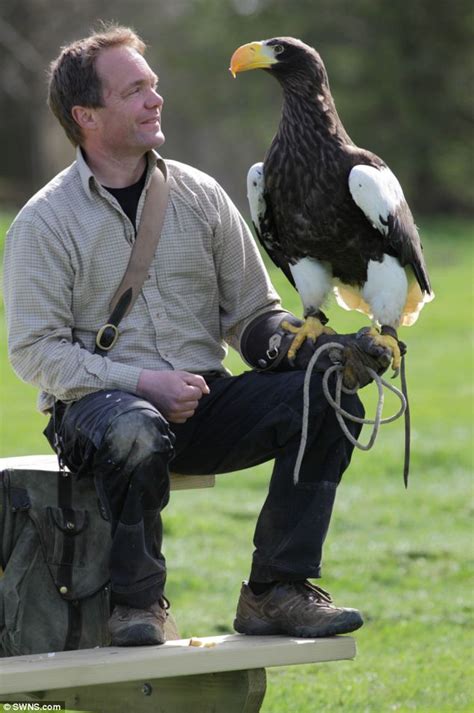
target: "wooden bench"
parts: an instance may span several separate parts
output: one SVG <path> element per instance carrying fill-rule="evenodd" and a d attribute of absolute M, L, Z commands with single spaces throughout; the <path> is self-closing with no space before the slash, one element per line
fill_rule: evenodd
<path fill-rule="evenodd" d="M 27 456 L 0 458 L 0 472 L 4 470 L 58 471 L 58 462 L 56 456 L 52 455 L 34 455 L 32 456 Z M 215 485 L 215 475 L 186 475 L 171 473 L 171 489 L 177 490 L 212 487 Z"/>
<path fill-rule="evenodd" d="M 266 667 L 333 661 L 355 658 L 355 641 L 348 636 L 317 639 L 302 639 L 274 636 L 263 637 L 234 634 L 193 639 L 180 639 L 172 618 L 167 633 L 167 641 L 163 646 L 124 648 L 111 647 L 0 658 L 0 700 L 14 702 L 64 701 L 68 710 L 91 711 L 95 713 L 191 713 L 255 713 L 260 710 L 266 690 Z M 58 471 L 56 456 L 42 455 L 0 459 L 0 470 Z M 171 474 L 171 488 L 175 490 L 211 487 L 215 485 L 215 475 L 202 476 Z"/>
<path fill-rule="evenodd" d="M 5 701 L 65 701 L 66 709 L 107 713 L 254 713 L 259 711 L 265 694 L 266 684 L 265 667 L 333 661 L 353 658 L 355 654 L 355 641 L 347 636 L 316 639 L 300 639 L 288 637 L 266 636 L 223 635 L 195 640 L 185 639 L 166 642 L 163 646 L 128 648 L 112 647 L 15 657 L 0 659 L 0 700 Z M 190 646 L 191 640 L 202 645 Z"/>

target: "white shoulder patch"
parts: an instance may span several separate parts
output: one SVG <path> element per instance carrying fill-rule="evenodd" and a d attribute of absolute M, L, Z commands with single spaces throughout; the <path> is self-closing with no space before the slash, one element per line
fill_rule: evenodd
<path fill-rule="evenodd" d="M 363 165 L 356 165 L 349 174 L 349 189 L 355 203 L 364 213 L 373 226 L 386 236 L 388 229 L 386 223 L 388 216 L 395 213 L 399 205 L 405 201 L 403 191 L 397 178 L 388 167 L 377 168 L 373 166 Z"/>
<path fill-rule="evenodd" d="M 261 231 L 260 226 L 261 221 L 265 213 L 266 205 L 263 195 L 264 191 L 264 178 L 263 163 L 259 162 L 251 166 L 248 172 L 247 179 L 247 196 L 252 220 L 259 231 Z"/>

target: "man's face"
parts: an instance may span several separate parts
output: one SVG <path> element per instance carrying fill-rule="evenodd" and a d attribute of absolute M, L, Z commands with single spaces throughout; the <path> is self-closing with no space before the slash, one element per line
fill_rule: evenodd
<path fill-rule="evenodd" d="M 95 110 L 98 122 L 97 137 L 103 148 L 115 152 L 130 154 L 141 154 L 147 150 L 161 146 L 165 139 L 161 129 L 161 111 L 163 104 L 163 99 L 157 92 L 158 77 L 152 71 L 143 56 L 130 47 L 117 47 L 104 50 L 96 59 L 96 70 L 102 82 L 104 106 Z"/>

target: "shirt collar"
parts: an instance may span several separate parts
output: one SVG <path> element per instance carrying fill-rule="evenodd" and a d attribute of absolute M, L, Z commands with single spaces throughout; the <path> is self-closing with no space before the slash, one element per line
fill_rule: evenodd
<path fill-rule="evenodd" d="M 85 159 L 80 146 L 78 146 L 76 150 L 76 163 L 83 188 L 89 198 L 92 198 L 91 187 L 91 180 L 93 183 L 96 179 Z M 168 180 L 168 171 L 165 162 L 159 154 L 155 150 L 151 150 L 146 153 L 148 167 L 145 187 L 148 187 L 154 168 L 157 167 L 161 170 L 166 180 Z"/>
<path fill-rule="evenodd" d="M 147 188 L 152 176 L 153 169 L 156 167 L 161 170 L 164 176 L 165 180 L 169 180 L 168 171 L 165 161 L 155 150 L 151 150 L 147 152 L 148 169 L 146 183 Z"/>
<path fill-rule="evenodd" d="M 85 159 L 80 146 L 77 146 L 76 151 L 76 163 L 83 188 L 89 198 L 92 198 L 90 187 L 90 182 L 96 180 L 92 172 Z"/>

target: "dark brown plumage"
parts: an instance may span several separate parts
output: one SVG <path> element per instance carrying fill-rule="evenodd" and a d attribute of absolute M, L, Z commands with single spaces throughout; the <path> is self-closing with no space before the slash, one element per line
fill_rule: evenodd
<path fill-rule="evenodd" d="M 384 161 L 370 151 L 357 147 L 347 133 L 338 115 L 330 90 L 326 70 L 319 54 L 312 48 L 293 38 L 280 37 L 241 46 L 231 58 L 231 73 L 261 68 L 276 78 L 283 89 L 283 104 L 280 124 L 263 163 L 255 164 L 249 171 L 248 188 L 251 213 L 258 237 L 274 261 L 297 289 L 303 301 L 305 317 L 314 316 L 323 322 L 322 305 L 332 287 L 341 306 L 365 312 L 371 316 L 375 324 L 395 335 L 399 324 L 411 325 L 415 322 L 424 303 L 433 298 L 417 229 L 399 183 Z M 400 361 L 398 348 L 392 336 L 390 345 L 397 353 L 394 363 Z M 313 321 L 311 335 L 314 339 L 319 331 Z"/>
<path fill-rule="evenodd" d="M 350 195 L 348 180 L 351 169 L 357 165 L 369 165 L 378 168 L 387 166 L 379 157 L 369 151 L 357 147 L 349 137 L 336 111 L 324 65 L 318 53 L 313 49 L 291 38 L 278 38 L 267 41 L 269 46 L 280 45 L 285 49 L 278 57 L 278 62 L 266 70 L 281 83 L 284 98 L 280 125 L 264 161 L 265 188 L 270 232 L 277 237 L 280 259 L 291 264 L 297 258 L 309 255 L 330 263 L 334 277 L 348 284 L 361 286 L 367 280 L 367 266 L 369 259 L 380 261 L 385 253 L 398 257 L 402 266 L 412 264 L 421 288 L 430 293 L 430 286 L 418 236 L 411 213 L 406 203 L 399 215 L 393 216 L 386 239 L 381 241 L 379 231 L 372 226 Z"/>

